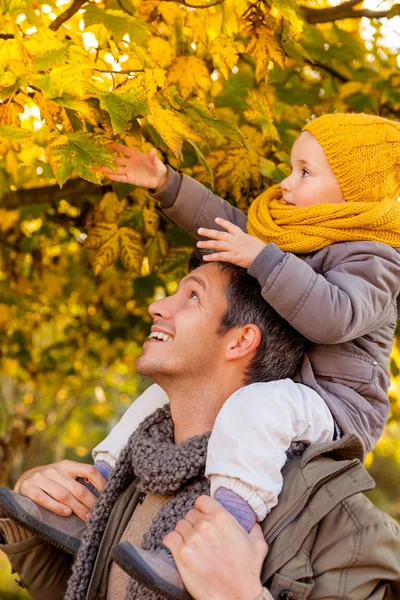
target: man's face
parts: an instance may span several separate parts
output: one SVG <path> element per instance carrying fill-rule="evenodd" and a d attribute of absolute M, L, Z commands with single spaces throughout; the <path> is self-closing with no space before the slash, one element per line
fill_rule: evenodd
<path fill-rule="evenodd" d="M 144 343 L 142 356 L 138 359 L 137 366 L 138 373 L 151 377 L 154 381 L 161 381 L 165 376 L 174 377 L 212 377 L 224 360 L 226 344 L 225 336 L 218 336 L 217 331 L 227 305 L 225 293 L 228 282 L 228 275 L 220 270 L 217 265 L 209 264 L 197 268 L 181 280 L 177 292 L 173 295 L 155 302 L 149 307 L 149 311 L 154 320 L 149 340 Z"/>

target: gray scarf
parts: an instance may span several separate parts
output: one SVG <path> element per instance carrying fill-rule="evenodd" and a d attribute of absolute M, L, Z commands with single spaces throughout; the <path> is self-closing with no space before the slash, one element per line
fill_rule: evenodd
<path fill-rule="evenodd" d="M 96 557 L 105 528 L 112 509 L 119 496 L 129 485 L 136 476 L 140 478 L 140 486 L 144 491 L 164 495 L 174 496 L 158 513 L 144 537 L 142 544 L 143 549 L 149 550 L 160 548 L 165 535 L 174 529 L 177 523 L 192 508 L 197 497 L 203 494 L 209 494 L 209 481 L 204 477 L 208 441 L 211 433 L 193 437 L 179 445 L 174 443 L 174 429 L 169 404 L 149 415 L 130 437 L 126 446 L 122 452 L 106 486 L 102 492 L 90 518 L 68 584 L 65 600 L 83 600 L 86 596 Z M 157 600 L 158 596 L 148 591 L 132 580 L 127 595 L 130 600 Z"/>
<path fill-rule="evenodd" d="M 163 539 L 193 507 L 198 496 L 209 493 L 209 481 L 204 477 L 208 442 L 210 433 L 194 437 L 177 446 L 174 441 L 174 428 L 169 405 L 165 405 L 146 418 L 136 431 L 132 434 L 122 452 L 105 488 L 100 495 L 87 526 L 68 584 L 65 600 L 85 600 L 95 561 L 104 531 L 113 507 L 119 496 L 130 484 L 136 476 L 140 478 L 140 486 L 144 491 L 164 495 L 173 495 L 172 499 L 163 506 L 153 521 L 149 530 L 144 536 L 141 547 L 146 550 L 153 550 L 161 547 Z M 158 600 L 162 597 L 142 587 L 138 582 L 131 580 L 127 591 L 126 600 Z M 305 447 L 303 443 L 294 442 L 287 453 L 288 458 L 301 455 Z"/>

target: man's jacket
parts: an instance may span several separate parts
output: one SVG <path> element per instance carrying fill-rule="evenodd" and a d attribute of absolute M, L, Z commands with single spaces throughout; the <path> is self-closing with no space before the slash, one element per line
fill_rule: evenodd
<path fill-rule="evenodd" d="M 308 354 L 298 375 L 295 380 L 315 389 L 324 399 L 344 434 L 355 431 L 362 437 L 366 453 L 375 445 L 383 430 L 389 411 L 387 391 L 389 384 L 389 362 L 398 312 L 397 304 L 400 292 L 400 250 L 377 242 L 360 241 L 334 244 L 311 254 L 298 256 L 283 252 L 273 243 L 268 244 L 255 259 L 247 271 L 260 282 L 263 297 L 282 317 L 314 344 Z M 197 239 L 199 227 L 220 229 L 215 222 L 216 217 L 224 218 L 246 231 L 247 218 L 245 214 L 214 194 L 197 181 L 168 167 L 168 185 L 153 196 L 162 203 L 165 214 Z"/>
<path fill-rule="evenodd" d="M 279 502 L 261 525 L 270 548 L 261 575 L 261 580 L 274 599 L 291 598 L 295 600 L 400 600 L 400 529 L 390 517 L 376 508 L 362 493 L 375 485 L 360 462 L 363 451 L 361 440 L 355 435 L 350 434 L 340 441 L 310 446 L 302 457 L 288 462 L 283 471 L 284 485 Z M 18 543 L 0 547 L 8 556 L 15 569 L 35 600 L 62 600 L 71 570 L 72 557 L 36 537 Z M 89 589 L 85 600 L 105 600 L 111 562 L 110 553 L 113 546 L 118 543 L 138 503 L 141 493 L 137 487 L 137 481 L 133 481 L 116 502 L 104 534 L 95 564 Z M 282 595 L 289 590 L 293 595 Z"/>

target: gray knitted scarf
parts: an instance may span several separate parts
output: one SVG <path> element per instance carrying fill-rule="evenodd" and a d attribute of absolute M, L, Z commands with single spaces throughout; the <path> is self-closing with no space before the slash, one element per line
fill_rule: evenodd
<path fill-rule="evenodd" d="M 150 528 L 143 538 L 142 547 L 147 550 L 161 548 L 164 536 L 174 529 L 177 523 L 192 508 L 197 497 L 203 494 L 209 494 L 209 482 L 204 476 L 208 442 L 210 433 L 194 437 L 177 446 L 174 441 L 174 429 L 169 404 L 147 417 L 129 439 L 119 458 L 106 486 L 100 495 L 87 526 L 68 584 L 65 600 L 85 600 L 96 557 L 105 528 L 115 502 L 136 476 L 140 478 L 140 488 L 144 491 L 174 497 L 159 511 Z M 149 592 L 132 579 L 126 596 L 131 600 L 158 600 L 158 595 Z"/>
<path fill-rule="evenodd" d="M 173 495 L 172 499 L 164 505 L 154 519 L 148 532 L 143 536 L 142 547 L 146 550 L 153 550 L 161 547 L 163 539 L 193 507 L 198 496 L 209 493 L 209 481 L 204 477 L 208 442 L 210 433 L 194 437 L 177 446 L 174 441 L 174 428 L 169 404 L 157 410 L 145 420 L 131 436 L 121 454 L 104 490 L 102 491 L 90 518 L 75 561 L 64 600 L 85 600 L 99 547 L 110 515 L 114 505 L 120 495 L 130 484 L 136 476 L 140 478 L 140 488 L 145 491 L 167 496 Z M 160 600 L 162 597 L 146 589 L 131 578 L 127 591 L 126 600 Z M 302 442 L 294 442 L 287 453 L 288 459 L 301 455 L 306 447 Z"/>

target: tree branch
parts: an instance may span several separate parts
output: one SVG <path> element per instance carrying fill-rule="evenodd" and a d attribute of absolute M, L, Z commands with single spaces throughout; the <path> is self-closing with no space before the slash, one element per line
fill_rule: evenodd
<path fill-rule="evenodd" d="M 305 60 L 305 62 L 314 68 L 318 68 L 323 70 L 325 71 L 334 77 L 338 79 L 343 83 L 345 83 L 349 81 L 349 79 L 340 73 L 330 66 L 323 63 L 317 61 Z"/>
<path fill-rule="evenodd" d="M 391 9 L 379 11 L 375 11 L 368 9 L 353 10 L 353 7 L 361 3 L 361 0 L 348 0 L 342 4 L 322 9 L 315 9 L 304 6 L 300 7 L 301 12 L 305 20 L 310 24 L 314 24 L 330 22 L 343 19 L 359 19 L 363 17 L 380 19 L 381 18 L 391 18 L 400 14 L 400 4 L 395 4 Z"/>
<path fill-rule="evenodd" d="M 87 0 L 74 0 L 72 4 L 52 22 L 49 28 L 54 31 L 58 30 L 61 25 L 68 20 L 75 14 L 79 11 L 81 7 L 85 4 Z"/>
<path fill-rule="evenodd" d="M 9 39 L 13 39 L 15 35 L 11 34 L 0 33 L 0 39 L 8 40 Z"/>
<path fill-rule="evenodd" d="M 175 2 L 187 7 L 191 8 L 200 9 L 209 8 L 214 6 L 219 5 L 224 3 L 224 0 L 216 0 L 215 2 L 208 4 L 203 5 L 193 4 L 184 0 L 164 0 L 167 2 Z"/>
<path fill-rule="evenodd" d="M 84 180 L 79 178 L 67 181 L 61 190 L 58 185 L 29 189 L 21 189 L 13 192 L 9 192 L 1 197 L 1 205 L 3 208 L 14 209 L 29 205 L 38 203 L 43 204 L 48 203 L 56 206 L 62 199 L 75 198 L 79 197 L 82 201 L 86 198 L 92 198 L 101 199 L 104 194 L 104 187 Z"/>

